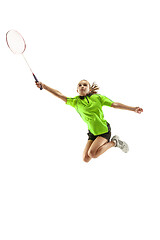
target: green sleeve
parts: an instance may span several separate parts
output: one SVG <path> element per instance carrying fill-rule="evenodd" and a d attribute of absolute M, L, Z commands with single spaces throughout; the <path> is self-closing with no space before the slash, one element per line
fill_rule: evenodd
<path fill-rule="evenodd" d="M 75 108 L 75 107 L 77 103 L 77 98 L 76 97 L 72 98 L 68 98 L 67 96 L 67 100 L 66 104 L 71 106 Z"/>
<path fill-rule="evenodd" d="M 111 106 L 113 102 L 112 100 L 103 95 L 100 95 L 102 107 L 103 106 L 105 105 L 106 106 L 112 107 Z"/>

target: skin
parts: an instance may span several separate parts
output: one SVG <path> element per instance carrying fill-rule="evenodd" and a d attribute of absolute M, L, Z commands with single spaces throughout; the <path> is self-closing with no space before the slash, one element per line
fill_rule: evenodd
<path fill-rule="evenodd" d="M 77 92 L 78 92 L 80 96 L 85 96 L 89 93 L 91 92 L 91 87 L 88 81 L 86 80 L 82 80 L 78 83 L 77 88 Z M 35 82 L 38 88 L 40 88 L 41 87 L 50 92 L 54 95 L 66 102 L 67 101 L 67 97 L 63 95 L 63 94 L 56 90 L 46 85 L 41 82 Z M 139 114 L 141 114 L 143 111 L 143 109 L 139 107 L 134 107 L 128 106 L 117 102 L 113 102 L 115 103 L 112 103 L 111 107 L 119 109 L 128 110 L 133 111 Z"/>
<path fill-rule="evenodd" d="M 80 96 L 85 96 L 89 93 L 90 93 L 91 90 L 89 82 L 85 80 L 82 80 L 78 83 L 77 88 L 77 92 L 78 92 Z"/>
<path fill-rule="evenodd" d="M 111 148 L 115 146 L 115 143 L 111 141 L 112 142 L 108 142 L 108 140 L 100 136 L 98 136 L 94 141 L 90 140 L 88 140 L 83 153 L 83 159 L 85 162 L 89 162 L 92 158 L 96 158 L 98 157 L 106 151 Z M 91 87 L 88 81 L 86 80 L 82 80 L 78 83 L 77 88 L 77 92 L 78 92 L 80 96 L 85 96 L 89 93 L 91 92 Z M 65 96 L 57 90 L 54 89 L 40 82 L 35 82 L 38 88 L 42 87 L 44 89 L 51 93 L 55 96 L 59 98 L 65 102 L 67 102 L 67 97 Z M 139 114 L 143 113 L 143 109 L 139 107 L 134 107 L 128 106 L 117 102 L 113 102 L 115 103 L 112 103 L 111 107 L 119 109 L 127 110 L 135 112 Z"/>
<path fill-rule="evenodd" d="M 78 92 L 80 96 L 85 96 L 89 93 L 90 93 L 91 90 L 89 82 L 86 80 L 81 80 L 78 84 L 77 88 L 77 92 Z M 142 111 L 143 113 L 143 109 L 139 107 L 133 107 L 129 106 L 116 102 L 114 102 L 111 106 L 111 107 L 119 109 L 134 111 L 135 112 L 141 114 Z"/>

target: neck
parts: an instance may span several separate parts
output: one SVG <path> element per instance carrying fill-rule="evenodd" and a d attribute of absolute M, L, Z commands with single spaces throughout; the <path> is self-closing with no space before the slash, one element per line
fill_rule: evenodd
<path fill-rule="evenodd" d="M 83 96 L 81 96 L 79 97 L 83 99 L 84 97 L 93 95 L 94 94 L 90 92 L 90 93 L 87 94 Z"/>

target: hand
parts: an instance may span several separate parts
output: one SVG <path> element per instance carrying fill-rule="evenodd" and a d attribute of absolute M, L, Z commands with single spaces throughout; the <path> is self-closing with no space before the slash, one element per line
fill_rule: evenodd
<path fill-rule="evenodd" d="M 139 107 L 135 107 L 135 110 L 133 110 L 137 113 L 141 114 L 142 111 L 143 113 L 143 109 Z"/>
<path fill-rule="evenodd" d="M 35 81 L 36 84 L 38 88 L 42 88 L 43 89 L 44 88 L 44 84 L 43 83 L 38 81 L 38 82 Z"/>

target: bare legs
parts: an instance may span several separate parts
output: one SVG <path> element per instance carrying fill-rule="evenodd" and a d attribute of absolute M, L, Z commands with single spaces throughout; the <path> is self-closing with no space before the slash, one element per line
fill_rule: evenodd
<path fill-rule="evenodd" d="M 83 156 L 83 160 L 86 162 L 89 162 L 92 158 L 96 158 L 98 157 L 106 151 L 112 147 L 116 145 L 115 144 L 114 142 L 108 142 L 108 140 L 104 138 L 99 136 L 100 137 L 97 137 L 94 141 L 90 140 L 89 139 L 84 150 Z"/>
<path fill-rule="evenodd" d="M 109 142 L 106 143 L 98 148 L 94 156 L 93 157 L 93 158 L 97 158 L 98 157 L 106 151 L 112 147 L 116 146 L 115 145 L 115 144 L 116 143 L 112 142 L 107 143 Z"/>

